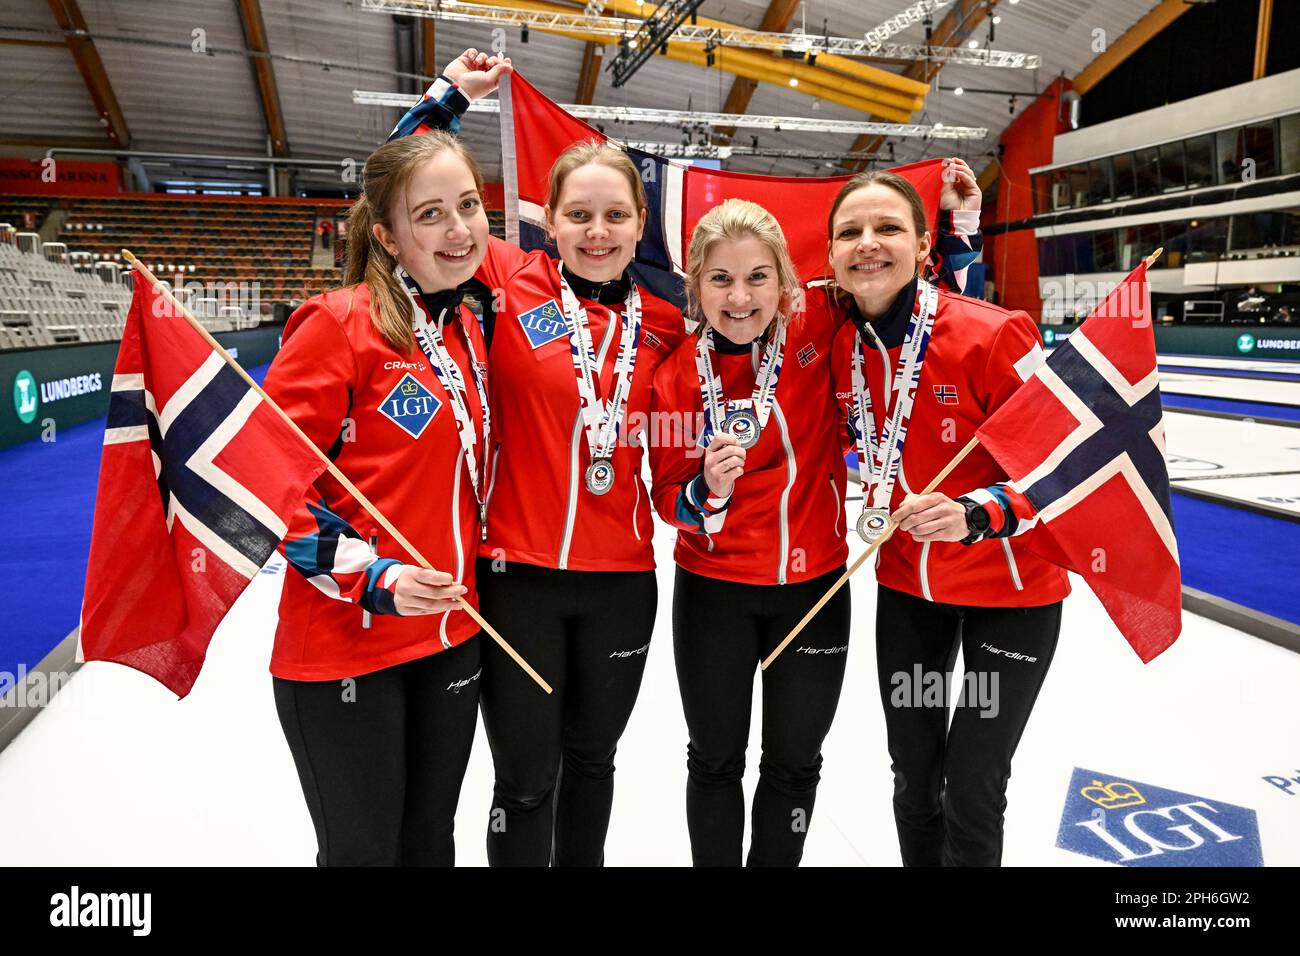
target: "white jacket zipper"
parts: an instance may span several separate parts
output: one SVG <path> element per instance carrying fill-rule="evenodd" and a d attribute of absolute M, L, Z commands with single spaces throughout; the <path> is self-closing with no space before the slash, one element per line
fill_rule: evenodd
<path fill-rule="evenodd" d="M 576 415 L 571 441 L 569 469 L 569 491 L 564 530 L 558 564 L 559 570 L 567 570 L 569 556 L 576 517 L 578 493 L 578 459 L 579 441 L 585 432 L 581 404 Z M 615 322 L 615 312 L 608 310 L 607 330 L 599 350 L 596 363 L 597 372 L 596 379 L 599 392 L 599 370 L 603 368 L 609 347 L 613 339 L 612 332 L 621 322 Z"/>
<path fill-rule="evenodd" d="M 778 583 L 783 585 L 787 583 L 787 575 L 789 540 L 788 517 L 788 503 L 790 494 L 797 475 L 797 466 L 785 419 L 779 402 L 773 397 L 772 407 L 785 450 L 788 480 L 780 499 L 779 518 L 781 555 L 778 570 Z"/>
<path fill-rule="evenodd" d="M 1001 543 L 1004 550 L 1009 569 L 1014 587 L 1018 591 L 1023 591 L 1023 586 L 1009 540 L 1008 538 L 1002 538 Z"/>
<path fill-rule="evenodd" d="M 834 527 L 835 535 L 838 537 L 842 535 L 841 526 L 841 520 L 844 515 L 844 502 L 839 492 L 833 476 L 828 477 L 832 494 L 832 498 L 836 508 L 836 515 Z"/>
<path fill-rule="evenodd" d="M 451 498 L 452 520 L 452 530 L 456 556 L 454 582 L 459 584 L 463 582 L 465 564 L 461 537 L 459 509 L 459 498 L 462 473 L 460 467 L 464 458 L 464 448 L 458 452 L 455 468 L 455 479 Z M 446 630 L 451 611 L 447 611 L 442 614 L 439 629 L 439 636 L 445 650 L 452 646 Z"/>
<path fill-rule="evenodd" d="M 930 541 L 925 541 L 922 546 L 919 562 L 919 582 L 923 597 L 930 602 L 934 600 L 930 590 L 928 579 L 928 556 L 930 548 Z"/>

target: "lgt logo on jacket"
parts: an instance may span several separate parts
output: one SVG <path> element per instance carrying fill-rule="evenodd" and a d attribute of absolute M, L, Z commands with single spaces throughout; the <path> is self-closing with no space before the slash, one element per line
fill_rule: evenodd
<path fill-rule="evenodd" d="M 391 420 L 414 438 L 419 438 L 440 407 L 441 402 L 408 372 L 380 404 L 380 412 Z"/>
<path fill-rule="evenodd" d="M 1262 851 L 1256 814 L 1250 809 L 1125 778 L 1119 778 L 1075 767 L 1062 815 L 1056 846 L 1070 851 L 1125 866 L 1150 867 L 1181 866 L 1263 866 Z"/>
<path fill-rule="evenodd" d="M 534 350 L 567 334 L 567 327 L 559 307 L 553 298 L 540 305 L 519 315 L 520 324 Z"/>

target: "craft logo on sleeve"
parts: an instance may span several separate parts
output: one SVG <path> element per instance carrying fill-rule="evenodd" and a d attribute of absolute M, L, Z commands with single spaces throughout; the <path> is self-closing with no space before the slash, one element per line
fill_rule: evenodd
<path fill-rule="evenodd" d="M 411 375 L 407 373 L 381 403 L 380 409 L 382 413 L 414 438 L 419 437 L 437 412 L 442 403 Z"/>
<path fill-rule="evenodd" d="M 555 300 L 551 299 L 519 316 L 519 321 L 531 345 L 534 350 L 567 334 L 567 327 L 560 309 Z"/>
<path fill-rule="evenodd" d="M 16 412 L 20 420 L 25 424 L 32 422 L 36 416 L 38 405 L 36 380 L 28 370 L 21 370 L 15 378 L 13 395 Z"/>
<path fill-rule="evenodd" d="M 1126 778 L 1118 778 L 1082 768 L 1074 768 L 1057 836 L 1057 847 L 1124 866 L 1144 867 L 1201 866 L 1263 866 L 1263 856 L 1255 810 Z"/>

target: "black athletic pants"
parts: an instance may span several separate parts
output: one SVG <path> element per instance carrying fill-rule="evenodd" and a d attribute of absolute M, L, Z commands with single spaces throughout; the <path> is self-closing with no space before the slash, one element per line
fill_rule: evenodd
<path fill-rule="evenodd" d="M 293 757 L 318 839 L 318 866 L 454 865 L 454 815 L 476 728 L 482 636 L 476 636 L 454 648 L 350 679 L 313 682 L 273 678 L 276 708 Z"/>
<path fill-rule="evenodd" d="M 673 604 L 674 651 L 679 685 L 689 732 L 686 805 L 693 860 L 695 866 L 739 866 L 742 858 L 745 813 L 742 783 L 750 725 L 755 670 L 843 572 L 842 568 L 806 582 L 786 585 L 750 585 L 698 576 L 678 567 Z M 850 625 L 850 593 L 844 586 L 762 675 L 762 752 L 752 812 L 751 844 L 747 862 L 750 866 L 796 866 L 800 861 L 820 777 L 821 747 L 835 714 L 844 676 Z"/>
<path fill-rule="evenodd" d="M 483 615 L 555 690 L 549 696 L 494 642 L 484 643 L 481 708 L 495 766 L 494 798 L 487 830 L 487 856 L 491 866 L 602 866 L 613 797 L 614 755 L 639 691 L 658 605 L 655 572 L 560 571 L 511 561 L 495 571 L 493 561 L 480 558 L 476 577 Z"/>
<path fill-rule="evenodd" d="M 1013 757 L 1049 667 L 1059 635 L 1062 603 L 1028 607 L 986 607 L 943 605 L 879 585 L 876 634 L 878 675 L 895 781 L 893 805 L 904 866 L 1000 866 L 1006 793 Z M 962 648 L 965 674 L 952 677 L 958 645 Z M 957 702 L 950 727 L 945 698 Z"/>

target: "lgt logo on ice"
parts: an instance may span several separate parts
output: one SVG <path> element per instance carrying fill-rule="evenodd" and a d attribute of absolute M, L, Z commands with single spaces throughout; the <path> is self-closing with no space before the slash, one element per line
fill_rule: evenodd
<path fill-rule="evenodd" d="M 438 410 L 442 403 L 408 372 L 382 402 L 379 410 L 387 417 L 413 437 L 418 438 L 423 432 Z"/>
<path fill-rule="evenodd" d="M 1057 840 L 1057 847 L 1124 866 L 1263 866 L 1257 817 L 1253 810 L 1200 796 L 1174 791 L 1130 779 L 1116 778 L 1083 768 L 1075 768 L 1062 814 Z"/>

